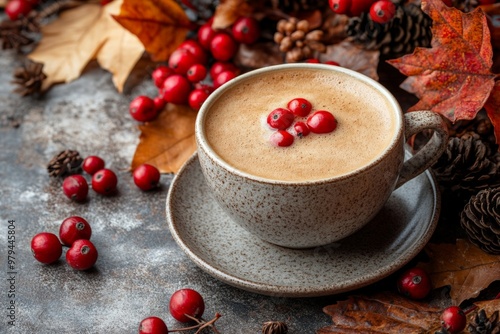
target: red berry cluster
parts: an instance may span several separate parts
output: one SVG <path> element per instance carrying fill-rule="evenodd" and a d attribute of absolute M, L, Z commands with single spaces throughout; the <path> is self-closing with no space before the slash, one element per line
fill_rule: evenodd
<path fill-rule="evenodd" d="M 197 39 L 189 39 L 180 44 L 169 57 L 167 65 L 159 65 L 152 73 L 152 79 L 160 94 L 155 99 L 142 95 L 137 97 L 130 103 L 129 112 L 134 119 L 140 122 L 146 122 L 154 120 L 167 103 L 188 105 L 193 109 L 198 110 L 211 93 L 215 89 L 239 75 L 240 71 L 238 67 L 231 62 L 238 49 L 239 43 L 248 44 L 254 43 L 260 36 L 258 21 L 250 17 L 241 17 L 229 28 L 225 30 L 213 30 L 211 19 L 197 30 Z"/>
<path fill-rule="evenodd" d="M 363 13 L 368 13 L 371 20 L 377 23 L 384 24 L 390 21 L 394 17 L 396 10 L 395 4 L 390 0 L 329 0 L 330 9 L 338 14 L 342 14 L 353 17 L 359 16 Z"/>
<path fill-rule="evenodd" d="M 5 12 L 7 16 L 8 16 L 10 20 L 16 20 L 27 15 L 33 8 L 35 6 L 39 4 L 40 0 L 9 0 L 5 6 Z"/>
<path fill-rule="evenodd" d="M 273 129 L 277 130 L 270 137 L 270 141 L 274 146 L 286 147 L 293 144 L 295 137 L 303 138 L 311 133 L 321 134 L 333 132 L 337 126 L 337 121 L 333 114 L 325 110 L 319 110 L 310 114 L 313 109 L 311 102 L 303 98 L 294 98 L 287 103 L 287 108 L 277 108 L 270 112 L 267 117 L 267 124 Z M 293 133 L 286 130 L 290 128 L 293 128 Z"/>
<path fill-rule="evenodd" d="M 86 270 L 91 268 L 97 260 L 98 254 L 96 247 L 90 240 L 92 232 L 91 226 L 84 218 L 77 216 L 72 216 L 63 220 L 60 226 L 59 233 L 59 237 L 52 233 L 48 232 L 42 232 L 35 235 L 31 241 L 31 248 L 34 258 L 43 264 L 50 264 L 56 262 L 62 254 L 62 245 L 69 247 L 66 253 L 66 262 L 73 268 L 77 270 Z"/>
<path fill-rule="evenodd" d="M 172 295 L 169 302 L 169 311 L 173 318 L 182 323 L 196 322 L 197 324 L 193 326 L 179 329 L 175 329 L 169 330 L 166 324 L 161 318 L 154 316 L 148 317 L 142 320 L 139 326 L 139 334 L 165 334 L 173 332 L 184 331 L 192 329 L 198 329 L 197 333 L 204 328 L 212 326 L 221 315 L 217 313 L 213 319 L 209 321 L 205 321 L 201 319 L 205 309 L 205 305 L 203 297 L 195 290 L 186 288 L 175 291 Z"/>

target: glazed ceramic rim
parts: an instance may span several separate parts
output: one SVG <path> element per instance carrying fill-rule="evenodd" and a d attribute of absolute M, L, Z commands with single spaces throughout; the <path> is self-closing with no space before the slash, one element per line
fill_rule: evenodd
<path fill-rule="evenodd" d="M 390 154 L 394 147 L 400 145 L 400 140 L 405 141 L 403 133 L 404 129 L 403 113 L 398 102 L 389 90 L 378 82 L 367 76 L 358 72 L 343 67 L 325 64 L 297 63 L 293 64 L 286 64 L 274 65 L 261 68 L 245 73 L 231 80 L 215 90 L 207 99 L 203 104 L 198 113 L 195 124 L 195 136 L 198 150 L 202 149 L 205 154 L 218 165 L 230 172 L 241 177 L 262 183 L 285 184 L 303 185 L 308 184 L 317 184 L 337 180 L 349 179 L 352 175 L 369 170 L 376 166 Z M 328 178 L 302 181 L 291 181 L 277 180 L 261 177 L 244 172 L 229 164 L 216 153 L 207 141 L 204 126 L 206 115 L 209 109 L 219 98 L 226 91 L 234 85 L 241 83 L 254 77 L 271 71 L 276 72 L 282 71 L 296 69 L 300 70 L 311 69 L 316 70 L 321 69 L 336 72 L 340 72 L 361 81 L 377 90 L 382 95 L 386 98 L 390 106 L 396 115 L 395 119 L 398 130 L 394 132 L 391 140 L 385 149 L 383 153 L 368 164 L 345 174 Z"/>
<path fill-rule="evenodd" d="M 441 204 L 441 197 L 436 185 L 436 181 L 433 174 L 428 170 L 423 173 L 426 177 L 428 181 L 432 192 L 433 200 L 433 208 L 428 224 L 422 233 L 422 237 L 414 241 L 410 251 L 401 254 L 396 260 L 369 273 L 358 277 L 354 283 L 341 285 L 337 284 L 325 284 L 320 287 L 315 288 L 307 287 L 301 287 L 294 285 L 281 285 L 261 283 L 238 277 L 213 266 L 195 253 L 185 242 L 177 228 L 171 207 L 173 204 L 173 198 L 178 184 L 177 180 L 181 178 L 188 168 L 195 163 L 199 163 L 198 154 L 195 152 L 181 168 L 172 180 L 166 201 L 166 216 L 170 233 L 177 244 L 192 261 L 202 270 L 213 277 L 229 285 L 248 291 L 264 295 L 291 298 L 318 297 L 337 294 L 365 287 L 378 281 L 394 273 L 413 259 L 425 246 L 429 241 L 436 228 L 440 214 Z"/>

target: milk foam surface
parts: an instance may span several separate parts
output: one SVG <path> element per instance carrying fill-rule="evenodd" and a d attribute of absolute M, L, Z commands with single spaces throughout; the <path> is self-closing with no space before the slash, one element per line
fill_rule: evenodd
<path fill-rule="evenodd" d="M 397 126 L 394 111 L 386 97 L 369 85 L 342 73 L 308 69 L 288 69 L 277 72 L 267 73 L 251 78 L 232 87 L 211 105 L 205 119 L 206 136 L 210 145 L 219 156 L 229 164 L 246 173 L 269 179 L 285 181 L 302 181 L 323 179 L 346 174 L 374 161 L 393 142 Z M 328 134 L 311 134 L 301 139 L 297 138 L 290 147 L 274 147 L 269 141 L 269 136 L 275 131 L 266 124 L 267 115 L 275 108 L 287 106 L 288 101 L 299 97 L 306 98 L 312 103 L 313 111 L 322 109 L 330 111 L 338 120 L 337 130 Z M 293 127 L 287 130 L 293 132 Z"/>

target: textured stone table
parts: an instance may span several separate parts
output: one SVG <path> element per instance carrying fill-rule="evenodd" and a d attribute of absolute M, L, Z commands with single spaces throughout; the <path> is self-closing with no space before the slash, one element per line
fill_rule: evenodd
<path fill-rule="evenodd" d="M 133 97 L 142 94 L 154 96 L 156 90 L 145 71 L 136 74 L 139 83 L 123 94 L 118 94 L 112 85 L 110 74 L 91 64 L 82 77 L 72 83 L 56 86 L 41 98 L 28 97 L 22 98 L 12 93 L 11 77 L 14 67 L 22 63 L 14 52 L 3 51 L 0 60 L 0 228 L 1 312 L 0 333 L 137 333 L 138 324 L 143 318 L 153 315 L 162 317 L 171 328 L 182 326 L 168 314 L 168 298 L 175 290 L 187 287 L 196 289 L 204 296 L 206 303 L 205 319 L 218 312 L 223 315 L 216 324 L 221 333 L 259 333 L 263 322 L 273 320 L 286 321 L 291 333 L 310 333 L 330 323 L 330 318 L 321 311 L 323 307 L 334 302 L 338 296 L 297 299 L 264 296 L 243 291 L 224 284 L 201 271 L 180 249 L 169 234 L 165 218 L 165 201 L 172 175 L 162 175 L 160 190 L 146 193 L 139 191 L 134 184 L 128 168 L 138 141 L 139 130 L 128 114 L 128 104 Z M 50 178 L 45 167 L 53 155 L 65 149 L 76 149 L 82 156 L 99 155 L 105 159 L 108 167 L 116 171 L 119 179 L 117 196 L 104 197 L 90 191 L 88 201 L 82 204 L 71 202 L 61 192 L 61 179 Z M 36 262 L 30 252 L 30 238 L 42 231 L 57 233 L 62 219 L 77 214 L 87 219 L 93 227 L 92 239 L 100 254 L 94 269 L 83 272 L 74 271 L 64 262 L 64 254 L 56 264 L 47 266 Z M 15 234 L 15 243 L 10 243 L 14 262 L 12 269 L 8 267 L 8 236 Z"/>

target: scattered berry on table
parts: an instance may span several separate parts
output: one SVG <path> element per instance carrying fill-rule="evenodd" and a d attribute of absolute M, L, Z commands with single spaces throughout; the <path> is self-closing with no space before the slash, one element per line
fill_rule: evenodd
<path fill-rule="evenodd" d="M 186 104 L 188 99 L 189 93 L 191 92 L 192 88 L 191 84 L 187 78 L 181 75 L 175 74 L 168 77 L 164 82 L 161 92 L 163 98 L 167 103 L 182 104 Z"/>
<path fill-rule="evenodd" d="M 142 164 L 134 170 L 133 175 L 133 179 L 136 186 L 145 191 L 158 187 L 159 181 L 161 176 L 159 171 L 156 167 L 149 164 Z"/>
<path fill-rule="evenodd" d="M 31 243 L 31 248 L 33 255 L 37 261 L 45 264 L 49 264 L 53 263 L 59 259 L 62 253 L 62 246 L 58 238 L 55 234 L 47 232 L 42 232 L 37 234 L 32 238 Z"/>
<path fill-rule="evenodd" d="M 77 270 L 85 270 L 89 269 L 94 266 L 97 260 L 98 256 L 98 252 L 93 243 L 89 240 L 84 239 L 80 239 L 75 241 L 66 253 L 66 262 L 73 268 Z"/>
<path fill-rule="evenodd" d="M 457 306 L 450 306 L 444 310 L 441 316 L 441 322 L 442 326 L 448 333 L 453 334 L 461 332 L 465 328 L 467 320 L 465 314 L 461 308 Z"/>
<path fill-rule="evenodd" d="M 88 190 L 88 184 L 86 180 L 82 175 L 77 174 L 75 175 L 71 175 L 65 178 L 62 185 L 63 191 L 66 196 L 72 200 L 79 202 L 83 201 L 87 198 Z"/>
<path fill-rule="evenodd" d="M 116 191 L 117 187 L 118 180 L 116 175 L 111 169 L 104 168 L 95 173 L 92 177 L 92 189 L 96 192 L 103 195 L 111 195 Z"/>
<path fill-rule="evenodd" d="M 431 289 L 431 281 L 427 273 L 423 269 L 415 267 L 407 270 L 400 275 L 397 281 L 397 287 L 399 292 L 409 298 L 418 300 L 426 297 L 430 293 Z"/>
<path fill-rule="evenodd" d="M 133 99 L 129 106 L 129 112 L 132 117 L 137 121 L 141 122 L 145 122 L 152 121 L 157 116 L 158 112 L 155 105 L 154 100 L 147 96 L 142 95 Z"/>
<path fill-rule="evenodd" d="M 189 317 L 196 318 L 200 318 L 203 314 L 205 307 L 204 301 L 202 296 L 196 291 L 192 289 L 184 288 L 186 289 L 181 289 L 174 292 L 170 299 L 169 304 L 169 309 L 172 316 L 177 320 L 185 323 L 193 320 Z"/>
<path fill-rule="evenodd" d="M 105 166 L 105 161 L 101 158 L 98 156 L 93 155 L 85 158 L 82 164 L 82 169 L 87 173 L 91 175 L 92 175 L 99 170 L 104 168 Z"/>
<path fill-rule="evenodd" d="M 152 316 L 142 320 L 139 326 L 139 334 L 166 334 L 169 332 L 167 326 L 164 321 L 160 318 L 158 317 Z"/>
<path fill-rule="evenodd" d="M 90 239 L 92 232 L 91 226 L 84 218 L 77 216 L 72 216 L 63 220 L 60 226 L 59 233 L 59 237 L 62 243 L 67 246 L 71 246 L 76 240 L 83 239 Z"/>

